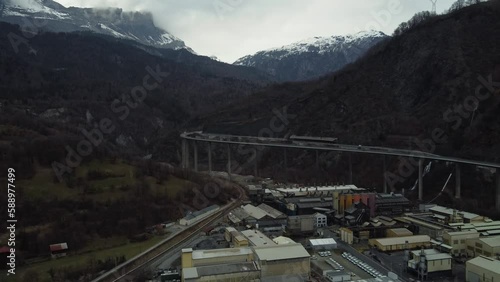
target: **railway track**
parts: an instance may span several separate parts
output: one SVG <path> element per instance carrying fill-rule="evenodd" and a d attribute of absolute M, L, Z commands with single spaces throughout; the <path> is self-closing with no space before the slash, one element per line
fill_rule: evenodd
<path fill-rule="evenodd" d="M 233 203 L 228 205 L 216 213 L 210 216 L 203 221 L 183 231 L 174 237 L 164 242 L 160 245 L 142 256 L 125 262 L 121 267 L 118 267 L 96 278 L 91 282 L 105 282 L 132 281 L 131 279 L 140 273 L 145 268 L 166 253 L 170 251 L 177 245 L 188 241 L 201 231 L 206 227 L 214 223 L 218 219 L 226 214 L 233 209 L 241 205 L 244 193 L 242 186 L 236 185 L 240 191 L 240 196 Z"/>

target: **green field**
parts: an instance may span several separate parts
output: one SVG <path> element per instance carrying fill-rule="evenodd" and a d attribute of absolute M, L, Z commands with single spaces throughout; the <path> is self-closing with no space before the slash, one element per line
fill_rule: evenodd
<path fill-rule="evenodd" d="M 114 161 L 94 161 L 83 164 L 75 169 L 75 179 L 88 186 L 92 187 L 92 193 L 83 193 L 82 185 L 75 185 L 71 188 L 65 183 L 54 181 L 54 175 L 52 168 L 37 166 L 35 174 L 31 179 L 19 179 L 17 183 L 18 191 L 23 190 L 19 193 L 23 198 L 32 200 L 51 199 L 60 201 L 82 197 L 100 202 L 112 201 L 120 197 L 134 197 L 134 189 L 130 188 L 144 181 L 148 183 L 150 193 L 156 197 L 166 197 L 172 199 L 185 187 L 192 183 L 169 174 L 165 181 L 160 182 L 155 177 L 146 176 L 140 180 L 136 177 L 137 167 L 120 160 Z M 35 259 L 28 265 L 17 269 L 16 279 L 10 279 L 7 281 L 24 281 L 20 279 L 26 272 L 37 272 L 42 281 L 50 281 L 49 270 L 72 267 L 76 268 L 85 266 L 91 260 L 104 260 L 110 257 L 117 257 L 124 256 L 127 260 L 153 246 L 164 239 L 167 235 L 157 235 L 144 242 L 130 243 L 126 236 L 116 236 L 104 239 L 96 236 L 89 245 L 75 252 L 69 253 L 67 257 L 52 260 L 45 258 Z M 35 226 L 22 226 L 27 231 L 39 230 L 41 231 L 52 228 L 52 223 L 45 223 Z M 97 170 L 110 176 L 103 179 L 87 179 L 88 172 Z M 6 234 L 0 234 L 0 246 L 6 245 Z M 125 189 L 122 187 L 130 187 Z"/>
<path fill-rule="evenodd" d="M 97 161 L 93 161 L 77 167 L 75 172 L 76 178 L 86 179 L 89 170 L 98 170 L 118 176 L 99 180 L 86 180 L 89 185 L 99 192 L 85 196 L 98 201 L 103 201 L 112 200 L 118 196 L 122 196 L 126 193 L 119 188 L 127 185 L 132 186 L 140 181 L 135 178 L 136 168 L 121 161 L 116 161 L 116 163 Z M 67 199 L 74 199 L 82 195 L 81 189 L 77 188 L 70 188 L 64 183 L 54 181 L 54 174 L 52 168 L 44 167 L 38 167 L 35 176 L 31 179 L 18 181 L 18 187 L 22 187 L 25 197 L 32 199 L 39 199 L 56 198 L 60 200 Z M 157 184 L 157 179 L 150 176 L 145 177 L 151 188 L 153 193 L 160 196 L 167 196 L 170 198 L 174 198 L 178 192 L 190 182 L 170 175 L 168 179 L 161 184 Z"/>
<path fill-rule="evenodd" d="M 52 268 L 55 269 L 68 267 L 85 265 L 90 259 L 96 260 L 100 259 L 104 260 L 108 257 L 114 257 L 124 255 L 127 260 L 137 255 L 158 243 L 169 235 L 164 235 L 162 236 L 156 236 L 144 242 L 134 243 L 128 243 L 127 239 L 124 245 L 112 248 L 109 248 L 96 251 L 88 251 L 87 253 L 78 255 L 72 255 L 57 259 L 49 260 L 20 268 L 16 274 L 18 278 L 23 276 L 28 270 L 37 272 L 39 275 L 42 281 L 51 281 L 48 271 Z M 10 281 L 18 281 L 12 279 Z"/>

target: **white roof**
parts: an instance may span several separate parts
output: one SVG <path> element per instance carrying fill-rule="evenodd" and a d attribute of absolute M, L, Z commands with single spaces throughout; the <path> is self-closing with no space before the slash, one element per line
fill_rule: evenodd
<path fill-rule="evenodd" d="M 261 209 L 250 204 L 248 204 L 243 207 L 243 208 L 249 215 L 256 219 L 260 219 L 266 216 L 267 214 L 266 212 Z"/>
<path fill-rule="evenodd" d="M 388 245 L 386 246 L 393 245 L 401 245 L 405 244 L 406 241 L 411 244 L 411 243 L 430 242 L 431 238 L 427 235 L 412 235 L 414 236 L 393 237 L 387 238 L 383 238 L 373 239 L 377 241 L 382 245 Z"/>
<path fill-rule="evenodd" d="M 311 256 L 299 242 L 294 244 L 290 244 L 280 245 L 261 247 L 254 247 L 254 251 L 259 260 L 264 261 L 270 261 L 291 259 L 298 258 L 307 258 Z"/>
<path fill-rule="evenodd" d="M 278 237 L 273 239 L 274 242 L 279 245 L 290 244 L 297 243 L 291 239 L 287 237 L 281 236 Z"/>
<path fill-rule="evenodd" d="M 248 240 L 249 240 L 251 244 L 255 246 L 259 246 L 276 245 L 276 243 L 268 237 L 261 232 L 257 230 L 245 230 L 241 232 Z"/>
<path fill-rule="evenodd" d="M 327 186 L 309 187 L 289 188 L 276 188 L 276 190 L 285 193 L 294 193 L 303 192 L 310 191 L 308 192 L 321 191 L 335 191 L 356 190 L 366 190 L 353 185 L 338 185 L 333 186 Z"/>
<path fill-rule="evenodd" d="M 195 259 L 202 259 L 219 257 L 223 257 L 239 255 L 247 255 L 252 253 L 252 250 L 248 247 L 243 247 L 239 248 L 226 248 L 222 249 L 200 250 L 194 250 L 192 253 L 192 258 Z"/>
<path fill-rule="evenodd" d="M 191 268 L 183 268 L 182 270 L 183 278 L 186 279 L 194 279 L 199 277 L 196 266 Z"/>
<path fill-rule="evenodd" d="M 452 258 L 451 255 L 444 253 L 442 253 L 434 249 L 425 249 L 424 251 L 426 258 L 428 261 L 437 260 L 450 259 Z M 416 250 L 411 252 L 414 254 L 412 255 L 416 256 L 420 256 L 421 251 L 420 250 Z"/>
<path fill-rule="evenodd" d="M 263 203 L 258 206 L 259 210 L 260 209 L 267 213 L 268 216 L 275 219 L 279 217 L 284 217 L 284 214 L 281 212 L 264 203 Z"/>
<path fill-rule="evenodd" d="M 499 247 L 500 245 L 500 236 L 494 236 L 492 237 L 480 238 L 479 240 L 491 247 Z"/>
<path fill-rule="evenodd" d="M 490 271 L 494 273 L 500 274 L 500 261 L 492 258 L 481 256 L 479 256 L 466 262 L 466 266 L 467 265 L 471 264 L 485 269 Z"/>
<path fill-rule="evenodd" d="M 449 215 L 453 215 L 453 213 L 454 209 L 440 206 L 436 206 L 429 209 L 430 211 L 435 212 L 443 213 Z M 462 213 L 465 219 L 473 219 L 479 217 L 480 217 L 480 215 L 468 212 L 460 211 L 457 210 L 457 213 Z"/>
<path fill-rule="evenodd" d="M 322 238 L 320 239 L 309 239 L 310 243 L 314 246 L 318 246 L 329 245 L 336 244 L 336 241 L 332 238 Z"/>

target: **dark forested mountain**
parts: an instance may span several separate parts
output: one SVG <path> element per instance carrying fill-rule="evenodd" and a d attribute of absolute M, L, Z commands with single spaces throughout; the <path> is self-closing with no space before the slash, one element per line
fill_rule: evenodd
<path fill-rule="evenodd" d="M 414 19 L 403 26 L 401 34 L 373 47 L 365 57 L 328 77 L 307 83 L 288 83 L 274 86 L 225 108 L 210 116 L 203 116 L 207 129 L 215 131 L 235 132 L 247 135 L 257 135 L 259 126 L 250 126 L 257 124 L 269 124 L 269 120 L 274 114 L 272 109 L 280 109 L 285 106 L 294 119 L 288 126 L 288 132 L 301 135 L 340 137 L 340 143 L 367 144 L 408 147 L 409 138 L 425 139 L 431 137 L 434 129 L 442 129 L 448 138 L 445 143 L 437 146 L 437 151 L 444 154 L 499 161 L 500 151 L 500 97 L 498 93 L 500 77 L 500 48 L 495 38 L 500 38 L 500 1 L 491 1 L 471 6 L 445 15 L 425 17 L 418 15 L 418 24 Z M 250 120 L 248 113 L 252 113 Z"/>
<path fill-rule="evenodd" d="M 180 49 L 186 49 L 193 52 L 183 41 L 166 31 L 156 26 L 150 13 L 136 12 L 125 12 L 121 9 L 117 8 L 83 8 L 71 7 L 67 8 L 52 0 L 32 0 L 28 1 L 0 0 L 0 20 L 20 25 L 31 31 L 37 29 L 59 32 L 88 31 L 109 35 L 119 38 L 133 40 L 143 44 L 161 48 Z"/>
<path fill-rule="evenodd" d="M 25 38 L 19 27 L 6 23 L 0 23 L 0 123 L 10 129 L 2 132 L 2 148 L 7 152 L 21 148 L 25 152 L 38 152 L 42 164 L 49 164 L 53 160 L 63 158 L 65 154 L 65 144 L 71 144 L 82 138 L 81 129 L 91 130 L 102 118 L 110 118 L 117 128 L 106 138 L 107 142 L 95 151 L 141 155 L 152 154 L 165 160 L 177 160 L 175 144 L 179 127 L 192 115 L 207 112 L 253 92 L 268 82 L 266 76 L 251 68 L 230 65 L 214 61 L 206 57 L 201 57 L 184 50 L 157 49 L 149 46 L 134 44 L 110 37 L 86 32 L 66 33 L 41 33 L 31 38 Z M 143 101 L 136 105 L 133 95 L 140 96 Z M 33 146 L 44 146 L 36 151 Z M 20 143 L 16 146 L 12 145 L 13 140 Z M 172 134 L 175 138 L 166 138 Z"/>
<path fill-rule="evenodd" d="M 340 69 L 346 65 L 355 61 L 374 45 L 383 40 L 389 37 L 383 33 L 376 31 L 371 31 L 367 32 L 360 32 L 356 34 L 344 36 L 316 37 L 301 41 L 277 48 L 257 52 L 256 54 L 243 57 L 237 60 L 234 64 L 255 67 L 268 73 L 280 81 L 297 81 L 315 78 L 331 73 Z"/>

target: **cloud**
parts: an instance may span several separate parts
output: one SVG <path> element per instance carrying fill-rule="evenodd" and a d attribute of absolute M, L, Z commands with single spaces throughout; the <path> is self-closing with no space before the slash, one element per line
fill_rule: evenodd
<path fill-rule="evenodd" d="M 58 2 L 66 6 L 93 7 L 120 7 L 126 10 L 149 11 L 154 15 L 155 23 L 183 40 L 199 54 L 214 55 L 223 61 L 230 63 L 245 55 L 252 54 L 260 50 L 284 45 L 315 36 L 326 36 L 347 34 L 369 29 L 378 29 L 390 35 L 401 22 L 409 20 L 416 12 L 432 9 L 431 1 L 397 0 L 280 0 L 59 0 Z M 438 2 L 438 12 L 448 8 L 455 0 L 442 0 Z"/>

